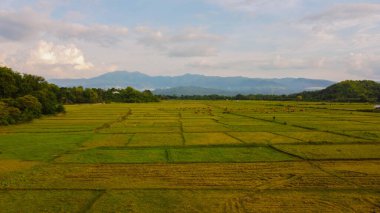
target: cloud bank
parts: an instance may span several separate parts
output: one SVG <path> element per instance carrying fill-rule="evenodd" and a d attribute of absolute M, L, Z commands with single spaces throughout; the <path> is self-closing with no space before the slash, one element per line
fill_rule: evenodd
<path fill-rule="evenodd" d="M 54 1 L 36 0 L 30 1 L 16 0 L 12 1 L 6 0 L 0 7 L 0 65 L 10 66 L 22 72 L 37 74 L 50 78 L 67 77 L 90 77 L 117 69 L 139 71 L 154 75 L 178 75 L 190 72 L 210 75 L 264 77 L 306 77 L 336 80 L 353 79 L 369 79 L 380 80 L 380 3 L 362 0 L 357 1 L 347 0 L 320 1 L 306 0 L 193 0 L 175 3 L 177 10 L 167 10 L 173 5 L 171 1 L 164 0 L 153 10 L 148 10 L 149 6 L 137 1 L 120 2 L 117 7 L 108 1 L 102 0 L 93 1 L 90 5 L 87 1 Z M 141 10 L 131 10 L 127 8 L 138 8 Z M 191 8 L 186 2 L 191 3 Z"/>

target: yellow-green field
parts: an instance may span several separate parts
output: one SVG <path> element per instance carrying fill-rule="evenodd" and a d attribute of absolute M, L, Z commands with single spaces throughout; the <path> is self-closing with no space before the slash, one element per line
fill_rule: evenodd
<path fill-rule="evenodd" d="M 342 104 L 295 102 L 245 101 L 163 101 L 159 103 L 141 104 L 116 104 L 68 105 L 66 114 L 39 119 L 27 124 L 0 127 L 0 212 L 380 212 L 380 114 L 359 111 L 372 108 L 372 104 Z"/>

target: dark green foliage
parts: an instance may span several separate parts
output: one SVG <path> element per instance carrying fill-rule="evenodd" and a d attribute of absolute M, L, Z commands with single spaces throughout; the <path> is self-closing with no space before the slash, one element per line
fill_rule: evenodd
<path fill-rule="evenodd" d="M 42 89 L 44 90 L 39 90 L 32 93 L 35 97 L 37 97 L 39 101 L 42 105 L 42 113 L 45 114 L 53 114 L 57 112 L 57 109 L 59 105 L 59 103 L 56 96 L 53 91 L 51 91 L 49 87 L 47 88 Z"/>
<path fill-rule="evenodd" d="M 37 98 L 31 95 L 27 95 L 25 96 L 16 98 L 16 103 L 15 107 L 16 107 L 21 111 L 23 116 L 27 119 L 24 120 L 31 120 L 36 117 L 40 117 L 42 112 L 42 105 Z"/>
<path fill-rule="evenodd" d="M 303 100 L 312 101 L 328 101 L 351 102 L 376 102 L 380 101 L 380 84 L 373 81 L 367 80 L 354 81 L 352 80 L 347 80 L 330 86 L 325 89 L 319 91 L 309 92 L 305 92 L 295 95 L 302 96 Z"/>
<path fill-rule="evenodd" d="M 76 87 L 66 88 L 64 87 L 60 89 L 60 100 L 64 103 L 68 104 L 83 103 L 104 103 L 102 102 L 108 103 L 112 102 L 133 103 L 138 103 L 155 102 L 160 101 L 158 97 L 152 94 L 152 92 L 148 90 L 141 92 L 132 88 L 133 87 L 129 87 L 122 89 L 117 89 L 113 88 L 105 90 L 97 88 L 88 88 L 84 89 L 80 86 Z"/>
<path fill-rule="evenodd" d="M 64 111 L 63 107 L 57 99 L 59 88 L 56 86 L 45 81 L 42 77 L 14 72 L 12 69 L 4 67 L 0 67 L 0 125 L 7 125 L 31 120 L 39 117 L 43 114 L 53 114 Z"/>
<path fill-rule="evenodd" d="M 4 67 L 0 67 L 0 99 L 5 98 L 15 97 L 20 87 L 19 86 L 22 76 L 19 74 L 14 72 L 9 68 Z"/>

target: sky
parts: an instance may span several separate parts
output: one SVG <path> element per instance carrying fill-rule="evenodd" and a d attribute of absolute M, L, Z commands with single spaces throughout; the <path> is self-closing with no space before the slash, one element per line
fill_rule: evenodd
<path fill-rule="evenodd" d="M 28 73 L 42 76 L 46 78 L 87 78 L 118 70 L 137 71 L 154 76 L 159 75 L 174 76 L 189 73 L 216 76 L 241 76 L 263 78 L 297 77 L 332 80 L 361 79 L 380 80 L 380 0 L 143 0 L 0 0 L 0 65 L 10 67 L 22 73 Z"/>

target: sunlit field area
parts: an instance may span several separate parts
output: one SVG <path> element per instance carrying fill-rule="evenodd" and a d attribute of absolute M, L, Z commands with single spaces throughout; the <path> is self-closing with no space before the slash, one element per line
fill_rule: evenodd
<path fill-rule="evenodd" d="M 352 104 L 309 102 L 225 101 L 163 101 L 159 103 L 123 104 L 66 105 L 66 113 L 47 117 L 24 124 L 0 127 L 0 212 L 239 212 L 281 212 L 285 209 L 289 212 L 380 212 L 380 113 L 364 112 L 373 108 L 372 104 Z"/>

